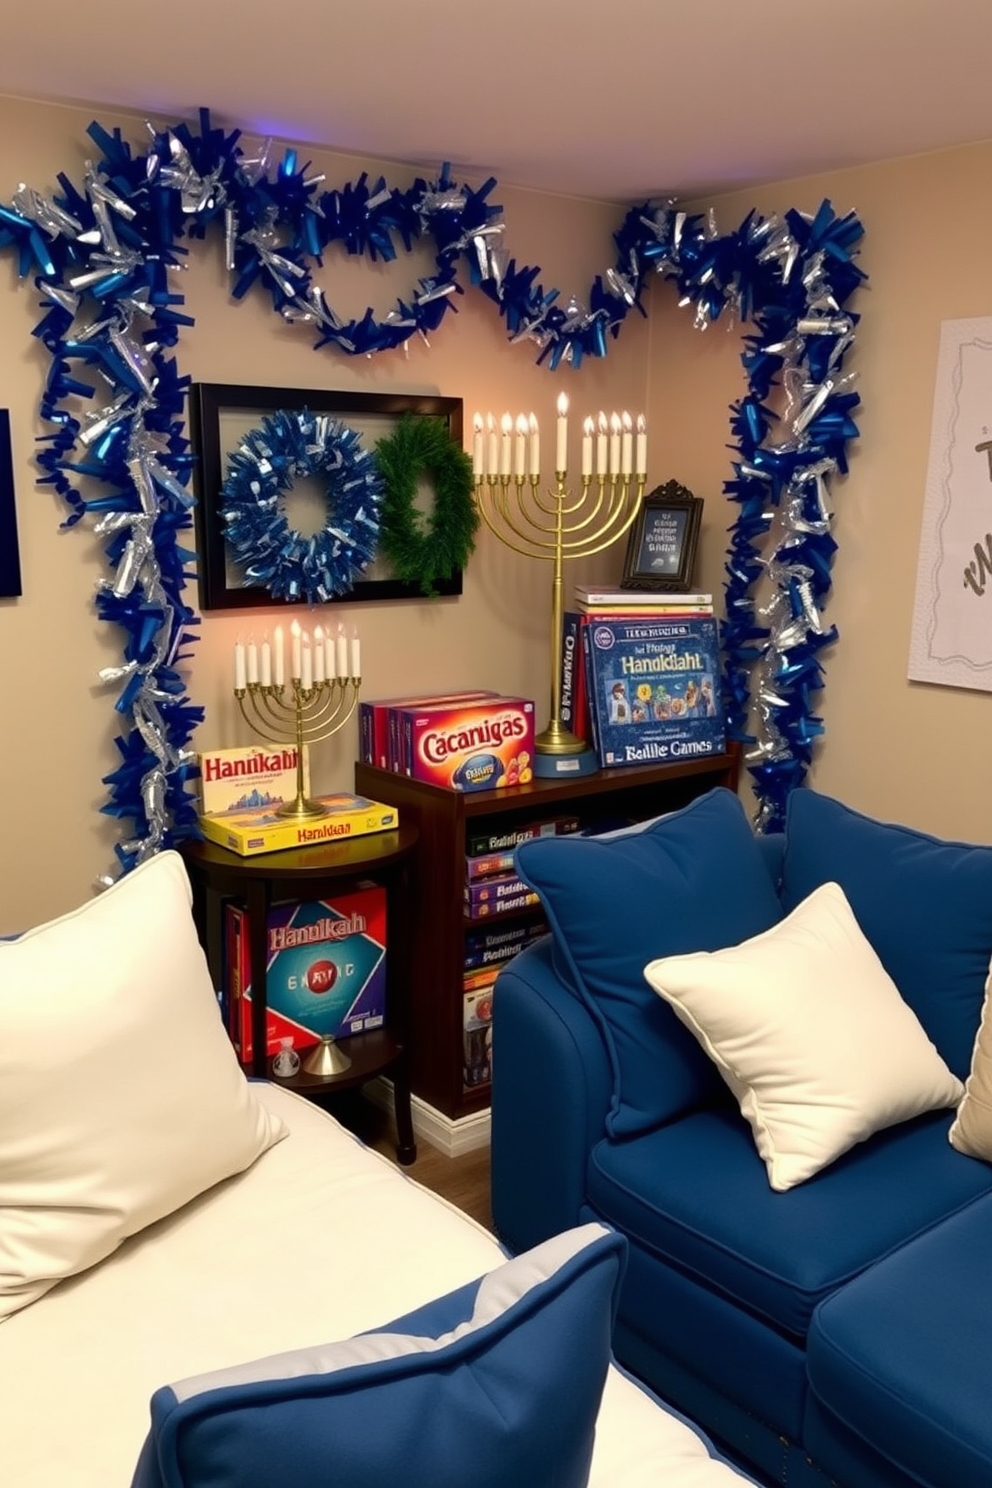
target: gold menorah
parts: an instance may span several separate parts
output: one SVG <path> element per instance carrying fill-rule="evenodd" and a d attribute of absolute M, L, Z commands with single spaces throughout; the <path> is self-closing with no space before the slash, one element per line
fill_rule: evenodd
<path fill-rule="evenodd" d="M 351 640 L 351 674 L 347 676 L 347 643 L 339 637 L 336 652 L 331 636 L 325 642 L 318 627 L 314 640 L 294 622 L 292 628 L 292 655 L 289 684 L 285 682 L 281 629 L 277 628 L 274 655 L 266 638 L 262 643 L 260 668 L 257 648 L 249 641 L 246 656 L 240 642 L 235 648 L 235 697 L 248 728 L 271 744 L 296 742 L 296 793 L 294 799 L 274 809 L 278 816 L 300 821 L 325 816 L 328 809 L 305 793 L 304 746 L 323 741 L 341 729 L 353 715 L 361 689 L 359 640 Z"/>
<path fill-rule="evenodd" d="M 566 727 L 561 718 L 562 678 L 563 569 L 566 558 L 588 558 L 606 549 L 631 529 L 640 508 L 646 482 L 646 448 L 643 421 L 638 424 L 637 474 L 633 472 L 629 438 L 630 421 L 614 415 L 614 436 L 607 447 L 602 413 L 595 475 L 592 466 L 593 421 L 585 419 L 581 483 L 577 494 L 570 493 L 567 481 L 567 400 L 563 394 L 558 399 L 555 490 L 542 492 L 535 419 L 518 418 L 516 471 L 510 475 L 509 442 L 512 419 L 503 418 L 503 467 L 496 473 L 495 442 L 491 435 L 489 471 L 482 471 L 480 421 L 476 420 L 475 500 L 481 519 L 499 540 L 519 554 L 552 563 L 551 650 L 551 714 L 547 726 L 535 738 L 535 775 L 548 776 L 579 771 L 595 769 L 595 756 L 586 742 Z"/>

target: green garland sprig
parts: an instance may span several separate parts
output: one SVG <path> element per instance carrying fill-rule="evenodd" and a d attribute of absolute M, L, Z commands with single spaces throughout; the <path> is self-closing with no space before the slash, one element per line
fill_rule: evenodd
<path fill-rule="evenodd" d="M 472 551 L 479 518 L 473 495 L 474 482 L 471 458 L 450 436 L 441 419 L 404 415 L 392 435 L 378 442 L 374 450 L 385 492 L 380 515 L 379 547 L 400 580 L 418 584 L 425 597 L 436 597 L 438 581 L 464 568 Z M 433 482 L 435 507 L 429 517 L 417 511 L 414 503 L 419 482 L 425 474 Z"/>

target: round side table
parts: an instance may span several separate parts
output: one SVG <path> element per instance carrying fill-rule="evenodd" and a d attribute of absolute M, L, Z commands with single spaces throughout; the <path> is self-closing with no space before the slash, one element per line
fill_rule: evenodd
<path fill-rule="evenodd" d="M 409 866 L 419 835 L 415 826 L 400 824 L 396 830 L 364 835 L 357 838 L 245 857 L 205 840 L 183 842 L 178 849 L 185 862 L 193 891 L 193 915 L 217 987 L 223 983 L 224 901 L 236 901 L 246 908 L 249 922 L 248 949 L 252 991 L 252 1071 L 318 1102 L 388 1072 L 393 1080 L 398 1161 L 407 1166 L 416 1159 L 411 1109 L 408 1047 L 409 1029 L 408 969 L 410 964 Z M 334 889 L 358 880 L 371 880 L 382 885 L 387 895 L 386 1020 L 383 1028 L 350 1035 L 342 1044 L 352 1063 L 343 1073 L 321 1077 L 300 1072 L 286 1080 L 272 1075 L 272 1059 L 267 1053 L 266 930 L 272 903 L 328 897 Z"/>

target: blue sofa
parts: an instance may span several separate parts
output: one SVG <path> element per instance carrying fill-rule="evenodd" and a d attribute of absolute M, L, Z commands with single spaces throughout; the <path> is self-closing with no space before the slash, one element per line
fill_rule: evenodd
<path fill-rule="evenodd" d="M 956 1150 L 948 1140 L 954 1109 L 931 1110 L 877 1131 L 786 1192 L 775 1192 L 741 1108 L 698 1040 L 644 979 L 643 967 L 653 959 L 738 945 L 775 927 L 823 883 L 839 883 L 864 935 L 949 1070 L 966 1081 L 982 1012 L 992 944 L 992 848 L 952 843 L 866 817 L 805 788 L 791 794 L 784 834 L 755 839 L 736 795 L 720 789 L 643 828 L 600 838 L 539 839 L 518 849 L 517 871 L 542 897 L 552 933 L 517 956 L 497 981 L 493 1024 L 492 1189 L 496 1232 L 514 1252 L 581 1221 L 598 1218 L 625 1233 L 631 1247 L 614 1340 L 617 1358 L 769 1483 L 875 1488 L 986 1488 L 992 1483 L 992 1165 Z"/>

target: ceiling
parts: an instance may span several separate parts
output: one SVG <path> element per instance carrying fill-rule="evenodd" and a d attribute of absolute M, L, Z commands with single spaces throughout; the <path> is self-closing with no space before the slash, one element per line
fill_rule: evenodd
<path fill-rule="evenodd" d="M 75 0 L 51 0 L 42 8 L 7 4 L 0 27 L 0 93 L 24 97 L 127 110 L 166 124 L 208 106 L 216 123 L 243 129 L 249 141 L 266 136 L 431 168 L 449 159 L 457 175 L 493 174 L 503 183 L 626 203 L 654 196 L 685 198 L 992 138 L 992 0 L 791 0 L 606 0 L 500 0 L 499 5 L 445 0 L 290 0 L 162 6 L 115 0 L 84 8 Z"/>

